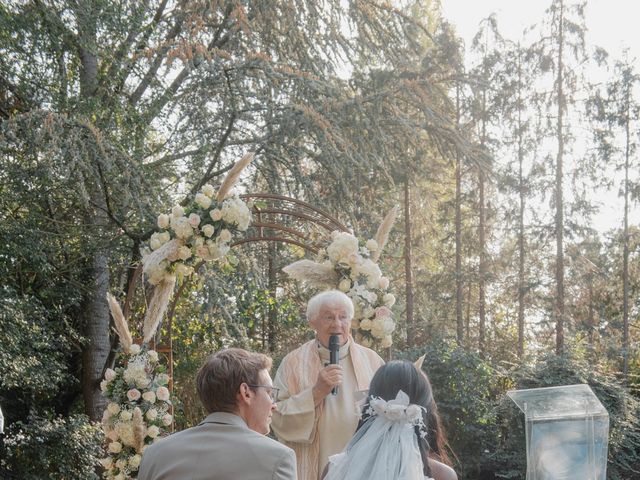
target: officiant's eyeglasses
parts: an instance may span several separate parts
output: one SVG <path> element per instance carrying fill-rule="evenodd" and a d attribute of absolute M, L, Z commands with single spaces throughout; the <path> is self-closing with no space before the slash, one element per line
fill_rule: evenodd
<path fill-rule="evenodd" d="M 248 384 L 246 385 L 252 388 L 266 388 L 271 399 L 274 404 L 278 399 L 279 389 L 275 387 L 268 385 L 250 385 Z"/>

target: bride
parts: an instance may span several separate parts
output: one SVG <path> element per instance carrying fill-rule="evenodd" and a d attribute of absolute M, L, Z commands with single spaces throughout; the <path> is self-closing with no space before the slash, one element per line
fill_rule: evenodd
<path fill-rule="evenodd" d="M 434 458 L 447 459 L 442 447 L 441 431 L 430 384 L 426 376 L 411 363 L 404 361 L 392 361 L 381 367 L 371 380 L 368 397 L 362 411 L 362 418 L 354 435 L 343 453 L 332 456 L 322 478 L 326 480 L 424 480 L 458 480 L 453 468 Z M 435 454 L 430 446 L 435 446 Z"/>

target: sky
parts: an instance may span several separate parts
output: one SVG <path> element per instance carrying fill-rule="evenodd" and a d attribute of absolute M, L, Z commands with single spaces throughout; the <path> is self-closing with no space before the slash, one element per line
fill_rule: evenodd
<path fill-rule="evenodd" d="M 551 4 L 551 0 L 441 0 L 443 16 L 455 26 L 457 34 L 465 40 L 465 46 L 469 47 L 481 21 L 492 13 L 496 14 L 499 30 L 504 38 L 515 40 L 519 39 L 524 29 L 541 21 L 547 8 Z M 588 45 L 603 47 L 614 58 L 622 58 L 622 52 L 626 47 L 629 51 L 629 59 L 635 58 L 636 69 L 640 72 L 640 0 L 588 0 L 585 12 L 585 21 L 587 28 L 586 41 Z M 603 197 L 600 213 L 594 217 L 594 225 L 601 233 L 621 225 L 622 203 L 614 190 Z M 637 223 L 640 219 L 640 208 L 632 205 L 630 209 L 632 223 Z"/>

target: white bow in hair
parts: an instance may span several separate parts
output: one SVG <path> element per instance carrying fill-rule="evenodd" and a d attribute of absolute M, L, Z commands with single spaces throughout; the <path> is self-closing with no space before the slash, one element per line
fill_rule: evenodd
<path fill-rule="evenodd" d="M 423 439 L 427 433 L 422 414 L 423 410 L 426 414 L 426 408 L 415 404 L 410 404 L 409 396 L 401 390 L 399 390 L 395 399 L 386 401 L 378 397 L 374 397 L 370 399 L 367 413 L 371 416 L 376 416 L 383 417 L 394 423 L 406 424 L 412 426 L 418 426 L 420 431 L 420 435 Z"/>

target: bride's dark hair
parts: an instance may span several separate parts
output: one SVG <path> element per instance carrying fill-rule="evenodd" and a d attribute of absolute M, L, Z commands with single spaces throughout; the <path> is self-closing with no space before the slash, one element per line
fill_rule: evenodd
<path fill-rule="evenodd" d="M 420 371 L 411 363 L 407 361 L 396 360 L 388 363 L 379 368 L 370 382 L 368 398 L 363 408 L 363 414 L 356 431 L 364 424 L 369 417 L 367 413 L 369 402 L 372 397 L 379 397 L 387 401 L 395 399 L 399 389 L 409 396 L 410 403 L 425 407 L 426 413 L 423 409 L 423 420 L 427 430 L 427 436 L 422 439 L 418 426 L 414 427 L 422 460 L 424 476 L 430 477 L 431 473 L 428 460 L 431 450 L 436 458 L 444 463 L 450 464 L 446 451 L 446 440 L 437 411 L 430 383 L 426 375 Z"/>

